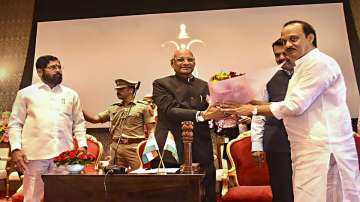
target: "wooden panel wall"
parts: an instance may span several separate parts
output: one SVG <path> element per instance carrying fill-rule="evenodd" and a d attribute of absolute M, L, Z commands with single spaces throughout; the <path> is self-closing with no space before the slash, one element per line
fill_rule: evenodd
<path fill-rule="evenodd" d="M 22 76 L 26 59 L 29 42 L 33 16 L 34 6 L 34 0 L 0 0 L 0 112 L 5 111 L 10 111 L 22 78 Z"/>

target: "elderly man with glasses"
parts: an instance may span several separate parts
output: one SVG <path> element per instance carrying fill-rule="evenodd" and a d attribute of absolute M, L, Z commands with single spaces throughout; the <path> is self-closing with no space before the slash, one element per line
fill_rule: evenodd
<path fill-rule="evenodd" d="M 205 201 L 215 201 L 215 170 L 213 162 L 213 152 L 209 126 L 206 120 L 223 117 L 223 113 L 217 108 L 209 106 L 205 98 L 209 93 L 207 82 L 197 78 L 192 75 L 195 65 L 195 59 L 191 51 L 186 49 L 176 50 L 170 62 L 176 74 L 158 79 L 153 82 L 153 96 L 154 102 L 158 107 L 158 122 L 156 127 L 155 134 L 161 153 L 163 149 L 168 132 L 170 131 L 174 136 L 179 157 L 179 163 L 169 156 L 164 156 L 165 167 L 179 167 L 183 161 L 183 146 L 181 134 L 181 121 L 194 121 L 194 136 L 192 147 L 192 157 L 194 162 L 200 163 L 200 167 L 205 173 L 205 177 L 203 182 L 205 189 Z M 157 166 L 156 161 L 152 165 Z"/>

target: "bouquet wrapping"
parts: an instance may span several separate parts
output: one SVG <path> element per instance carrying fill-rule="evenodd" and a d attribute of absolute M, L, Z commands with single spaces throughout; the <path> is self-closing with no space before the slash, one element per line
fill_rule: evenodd
<path fill-rule="evenodd" d="M 249 102 L 255 98 L 255 92 L 252 88 L 249 81 L 244 73 L 238 74 L 235 72 L 220 72 L 213 76 L 208 83 L 209 90 L 210 94 L 208 98 L 209 103 L 214 105 L 223 104 L 245 104 Z M 220 132 L 222 128 L 230 128 L 237 127 L 238 123 L 238 118 L 234 116 L 229 117 L 224 119 L 216 120 L 215 123 L 219 129 L 216 131 Z M 211 127 L 213 126 L 211 122 Z"/>
<path fill-rule="evenodd" d="M 210 93 L 209 100 L 210 104 L 234 103 L 239 104 L 244 104 L 249 102 L 254 99 L 255 95 L 254 91 L 249 84 L 249 82 L 245 74 L 237 74 L 232 72 L 228 73 L 224 72 L 220 72 L 211 78 L 208 84 Z M 222 75 L 224 76 L 217 76 Z"/>

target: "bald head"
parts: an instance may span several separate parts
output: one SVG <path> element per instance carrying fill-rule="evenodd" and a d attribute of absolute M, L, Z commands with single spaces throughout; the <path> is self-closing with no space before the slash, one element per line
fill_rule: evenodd
<path fill-rule="evenodd" d="M 193 54 L 190 50 L 186 49 L 179 49 L 181 50 L 177 50 L 174 52 L 173 59 L 177 57 L 179 57 L 179 55 L 186 54 L 191 55 L 192 58 L 193 56 Z"/>
<path fill-rule="evenodd" d="M 195 66 L 195 59 L 192 52 L 190 50 L 184 49 L 180 49 L 182 50 L 177 50 L 175 51 L 172 59 L 171 60 L 171 65 L 173 68 L 176 74 L 180 76 L 187 77 L 191 76 Z"/>

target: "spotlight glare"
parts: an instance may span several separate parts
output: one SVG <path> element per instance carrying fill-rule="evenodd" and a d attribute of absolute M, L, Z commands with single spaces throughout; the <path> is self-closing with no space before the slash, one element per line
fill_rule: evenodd
<path fill-rule="evenodd" d="M 8 74 L 7 70 L 3 67 L 0 67 L 0 80 L 5 80 Z"/>

